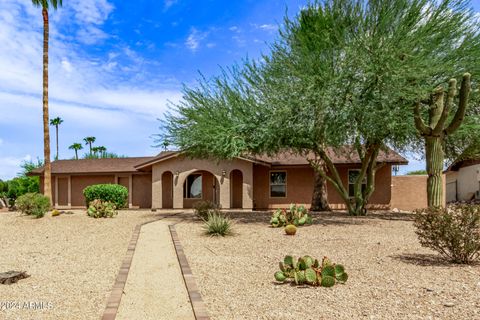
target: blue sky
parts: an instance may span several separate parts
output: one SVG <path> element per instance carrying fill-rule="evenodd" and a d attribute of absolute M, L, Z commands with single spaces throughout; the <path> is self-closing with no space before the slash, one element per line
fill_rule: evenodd
<path fill-rule="evenodd" d="M 200 1 L 176 0 L 115 1 L 111 0 L 65 0 L 62 8 L 50 13 L 51 25 L 50 58 L 50 117 L 60 116 L 64 121 L 60 128 L 60 158 L 71 158 L 75 154 L 67 147 L 87 136 L 96 136 L 98 145 L 106 146 L 109 151 L 130 156 L 155 155 L 159 150 L 153 147 L 152 134 L 158 133 L 158 120 L 168 108 L 168 101 L 177 102 L 181 97 L 182 84 L 194 84 L 200 70 L 206 77 L 219 73 L 219 66 L 227 66 L 247 56 L 254 58 L 267 49 L 267 43 L 273 40 L 287 8 L 290 14 L 295 14 L 306 1 L 282 0 L 231 1 L 209 0 Z M 43 156 L 41 83 L 42 67 L 42 19 L 40 10 L 26 0 L 1 0 L 0 5 L 0 126 L 0 179 L 8 179 L 16 175 L 23 160 L 35 159 Z M 422 162 L 414 160 L 407 170 L 422 167 Z M 480 0 L 473 0 L 473 4 L 480 12 Z M 52 159 L 54 155 L 54 131 L 52 127 Z"/>

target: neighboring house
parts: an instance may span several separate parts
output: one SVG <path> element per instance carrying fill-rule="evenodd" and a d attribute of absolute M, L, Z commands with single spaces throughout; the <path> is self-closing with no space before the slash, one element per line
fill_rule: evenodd
<path fill-rule="evenodd" d="M 445 172 L 446 178 L 447 202 L 462 201 L 467 201 L 475 199 L 475 198 L 480 199 L 480 157 L 476 157 L 463 160 L 458 160 L 448 167 L 448 168 Z"/>
<path fill-rule="evenodd" d="M 252 157 L 239 157 L 232 160 L 213 160 L 188 158 L 182 152 L 166 151 L 154 157 L 101 159 L 61 160 L 52 162 L 53 202 L 57 208 L 85 207 L 85 202 L 82 192 L 87 185 L 103 183 L 117 183 L 129 188 L 129 208 L 191 208 L 194 203 L 201 200 L 209 200 L 219 204 L 223 208 L 264 209 L 286 207 L 291 203 L 310 205 L 314 183 L 314 173 L 305 157 L 285 152 L 273 157 L 264 156 Z M 383 165 L 376 173 L 376 188 L 370 200 L 370 208 L 390 209 L 392 182 L 392 165 L 408 164 L 407 160 L 393 151 L 379 153 L 378 162 Z M 348 180 L 353 181 L 360 167 L 359 157 L 351 156 L 345 151 L 341 153 L 329 152 L 345 184 Z M 328 201 L 335 210 L 344 208 L 343 200 L 329 183 L 328 187 Z M 43 179 L 43 167 L 33 171 L 31 175 L 38 175 Z M 352 184 L 349 188 L 353 192 Z"/>

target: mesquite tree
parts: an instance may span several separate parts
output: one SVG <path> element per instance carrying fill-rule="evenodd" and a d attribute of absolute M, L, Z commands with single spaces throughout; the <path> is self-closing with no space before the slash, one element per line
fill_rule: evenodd
<path fill-rule="evenodd" d="M 448 90 L 445 97 L 445 89 L 441 86 L 435 89 L 427 103 L 428 117 L 426 123 L 422 117 L 421 109 L 422 105 L 421 101 L 416 102 L 414 110 L 415 114 L 415 124 L 417 129 L 425 141 L 425 152 L 428 177 L 427 185 L 428 207 L 434 207 L 443 206 L 444 203 L 442 183 L 442 173 L 444 165 L 444 146 L 446 136 L 453 134 L 461 125 L 466 113 L 469 95 L 471 90 L 471 78 L 470 74 L 466 73 L 463 78 L 458 99 L 458 107 L 453 117 L 450 116 L 457 93 L 457 83 L 456 79 L 450 79 L 448 86 Z"/>
<path fill-rule="evenodd" d="M 368 202 L 375 189 L 375 174 L 382 165 L 376 160 L 388 147 L 407 148 L 417 137 L 412 106 L 417 99 L 427 97 L 433 88 L 466 71 L 479 72 L 480 36 L 478 25 L 473 24 L 474 14 L 465 6 L 469 2 L 449 0 L 438 1 L 428 0 L 327 0 L 308 5 L 292 20 L 287 18 L 276 42 L 271 45 L 271 52 L 257 61 L 246 61 L 240 65 L 226 70 L 222 75 L 209 80 L 202 78 L 197 88 L 185 88 L 183 101 L 166 118 L 166 133 L 159 140 L 166 138 L 172 143 L 193 156 L 214 156 L 220 158 L 229 158 L 250 153 L 274 153 L 286 149 L 305 156 L 318 174 L 329 181 L 344 201 L 349 213 L 353 215 L 365 214 Z M 348 188 L 334 164 L 332 150 L 343 152 L 361 162 L 359 173 L 354 182 L 354 198 L 350 197 Z"/>

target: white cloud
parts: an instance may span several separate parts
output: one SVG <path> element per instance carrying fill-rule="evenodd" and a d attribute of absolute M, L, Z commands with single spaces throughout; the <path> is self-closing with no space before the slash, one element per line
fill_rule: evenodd
<path fill-rule="evenodd" d="M 259 25 L 257 24 L 253 24 L 253 26 L 257 29 L 259 29 L 270 32 L 276 31 L 279 28 L 276 25 L 272 24 L 263 24 Z"/>
<path fill-rule="evenodd" d="M 186 47 L 192 51 L 192 52 L 196 52 L 201 44 L 202 41 L 208 36 L 208 32 L 201 32 L 199 31 L 195 28 L 191 28 L 191 29 L 190 33 L 185 42 Z"/>
<path fill-rule="evenodd" d="M 167 11 L 169 8 L 178 3 L 178 0 L 165 0 L 164 3 L 164 11 Z"/>
<path fill-rule="evenodd" d="M 70 62 L 66 59 L 65 59 L 61 61 L 61 64 L 63 68 L 66 72 L 72 72 L 73 68 Z"/>
<path fill-rule="evenodd" d="M 31 161 L 32 157 L 28 154 L 23 156 L 18 157 L 4 156 L 6 157 L 0 156 L 0 163 L 2 164 L 0 167 L 0 179 L 4 180 L 8 180 L 13 178 L 18 175 L 18 174 L 21 170 L 21 164 L 25 161 Z"/>

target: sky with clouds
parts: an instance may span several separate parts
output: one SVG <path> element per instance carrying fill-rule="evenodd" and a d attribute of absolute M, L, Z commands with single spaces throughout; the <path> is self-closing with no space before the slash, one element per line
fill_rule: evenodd
<path fill-rule="evenodd" d="M 254 58 L 269 48 L 267 44 L 275 38 L 277 27 L 288 8 L 288 14 L 295 14 L 307 1 L 291 0 L 198 1 L 188 0 L 140 0 L 136 1 L 104 0 L 65 0 L 62 9 L 50 12 L 50 117 L 60 116 L 64 121 L 60 128 L 60 158 L 71 158 L 75 154 L 67 147 L 87 136 L 96 136 L 98 145 L 106 146 L 109 151 L 128 156 L 141 156 L 157 154 L 159 150 L 153 147 L 152 135 L 158 132 L 158 120 L 168 108 L 169 101 L 174 102 L 180 100 L 182 84 L 194 84 L 200 72 L 206 76 L 218 74 L 220 66 L 227 66 L 247 56 Z M 41 9 L 32 6 L 30 0 L 0 0 L 0 179 L 12 178 L 17 174 L 22 161 L 43 157 L 42 118 L 42 23 Z M 54 155 L 54 131 L 51 127 L 52 159 Z M 413 160 L 411 168 L 422 167 L 421 162 Z M 480 11 L 480 0 L 474 0 L 474 6 Z"/>

